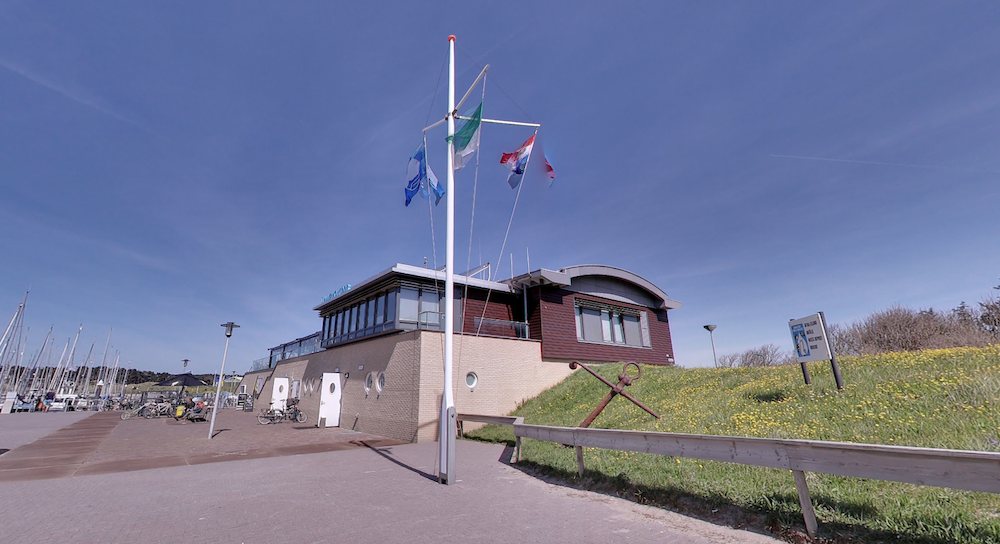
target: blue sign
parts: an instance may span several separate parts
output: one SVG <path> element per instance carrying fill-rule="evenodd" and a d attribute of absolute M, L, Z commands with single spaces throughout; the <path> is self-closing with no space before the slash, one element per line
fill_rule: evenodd
<path fill-rule="evenodd" d="M 809 357 L 810 353 L 810 349 L 805 332 L 804 326 L 801 324 L 795 324 L 791 328 L 794 343 L 798 357 Z"/>
<path fill-rule="evenodd" d="M 352 289 L 351 283 L 344 286 L 324 297 L 323 302 L 327 302 L 347 292 Z"/>

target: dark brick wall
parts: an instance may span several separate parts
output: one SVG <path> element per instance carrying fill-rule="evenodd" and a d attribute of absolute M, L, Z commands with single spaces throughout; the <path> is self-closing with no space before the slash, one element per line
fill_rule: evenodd
<path fill-rule="evenodd" d="M 531 288 L 529 300 L 537 301 L 540 294 L 540 306 L 533 306 L 529 301 L 529 320 L 532 338 L 542 340 L 542 357 L 548 359 L 576 359 L 588 361 L 631 361 L 654 365 L 671 365 L 667 357 L 673 357 L 668 318 L 665 310 L 655 311 L 648 308 L 576 293 L 548 286 Z M 650 332 L 651 348 L 639 348 L 578 342 L 576 334 L 574 298 L 597 301 L 647 312 Z M 537 329 L 539 336 L 535 336 Z"/>

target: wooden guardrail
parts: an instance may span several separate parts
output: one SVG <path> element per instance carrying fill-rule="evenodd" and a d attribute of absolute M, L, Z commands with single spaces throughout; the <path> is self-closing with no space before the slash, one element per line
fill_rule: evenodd
<path fill-rule="evenodd" d="M 804 473 L 810 472 L 993 493 L 1000 493 L 1000 453 L 852 443 L 786 439 L 774 439 L 548 426 L 523 424 L 523 418 L 458 414 L 459 420 L 512 426 L 516 439 L 516 459 L 520 459 L 521 437 L 568 445 L 636 452 L 792 470 L 808 535 L 813 536 L 818 528 Z M 583 468 L 581 459 L 579 468 L 582 476 Z"/>

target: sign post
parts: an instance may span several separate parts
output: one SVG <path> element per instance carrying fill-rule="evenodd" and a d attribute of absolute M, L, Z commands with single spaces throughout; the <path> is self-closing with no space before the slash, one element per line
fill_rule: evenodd
<path fill-rule="evenodd" d="M 811 381 L 806 363 L 814 361 L 830 360 L 832 367 L 837 387 L 842 390 L 844 386 L 835 354 L 830 346 L 825 319 L 823 312 L 819 312 L 799 319 L 790 320 L 789 325 L 797 358 L 802 368 L 805 384 L 810 385 Z"/>

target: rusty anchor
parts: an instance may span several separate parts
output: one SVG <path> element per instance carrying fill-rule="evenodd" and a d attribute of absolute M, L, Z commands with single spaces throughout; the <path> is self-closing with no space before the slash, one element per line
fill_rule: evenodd
<path fill-rule="evenodd" d="M 602 377 L 584 364 L 574 360 L 569 366 L 574 370 L 579 366 L 612 389 L 599 404 L 584 420 L 578 427 L 587 428 L 591 424 L 616 395 L 621 395 L 659 420 L 660 416 L 624 391 L 624 387 L 628 386 L 641 377 L 641 369 L 636 362 L 625 362 L 617 384 L 613 384 Z M 575 450 L 578 464 L 579 475 L 583 477 L 584 471 L 583 450 L 582 446 L 576 446 Z M 636 376 L 630 376 L 626 370 L 633 365 L 637 371 Z"/>

